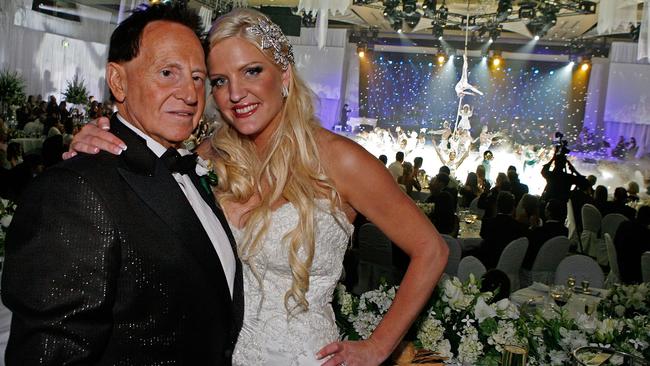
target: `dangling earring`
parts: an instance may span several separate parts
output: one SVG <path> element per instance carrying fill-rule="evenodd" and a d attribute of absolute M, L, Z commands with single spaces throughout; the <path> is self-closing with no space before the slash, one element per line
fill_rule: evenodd
<path fill-rule="evenodd" d="M 287 98 L 289 94 L 288 86 L 284 85 L 282 87 L 281 93 L 283 98 Z"/>

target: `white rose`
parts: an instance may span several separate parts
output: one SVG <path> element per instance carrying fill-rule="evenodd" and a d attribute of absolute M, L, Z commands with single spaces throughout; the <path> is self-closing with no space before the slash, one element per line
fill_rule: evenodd
<path fill-rule="evenodd" d="M 486 318 L 494 318 L 496 315 L 496 310 L 487 304 L 482 297 L 479 297 L 475 306 L 474 310 L 474 314 L 480 325 Z"/>

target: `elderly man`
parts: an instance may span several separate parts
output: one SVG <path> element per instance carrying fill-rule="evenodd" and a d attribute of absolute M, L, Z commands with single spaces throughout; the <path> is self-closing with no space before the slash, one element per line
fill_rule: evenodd
<path fill-rule="evenodd" d="M 42 365 L 84 364 L 103 365 L 152 365 L 156 364 L 228 365 L 243 316 L 241 266 L 235 254 L 233 238 L 222 212 L 215 204 L 212 195 L 200 185 L 194 157 L 176 150 L 198 124 L 204 108 L 206 68 L 199 38 L 200 22 L 196 14 L 178 6 L 158 5 L 136 12 L 117 27 L 111 38 L 106 77 L 118 111 L 111 119 L 111 130 L 129 147 L 120 154 L 80 155 L 48 169 L 25 193 L 7 237 L 5 269 L 2 282 L 3 302 L 14 312 L 6 356 L 7 364 Z"/>

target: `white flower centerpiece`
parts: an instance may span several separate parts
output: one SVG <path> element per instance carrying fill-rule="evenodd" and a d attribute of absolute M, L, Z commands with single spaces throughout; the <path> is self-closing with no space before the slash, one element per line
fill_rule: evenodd
<path fill-rule="evenodd" d="M 446 279 L 439 284 L 429 302 L 405 338 L 420 352 L 431 351 L 447 364 L 470 365 L 500 365 L 504 346 L 513 345 L 528 349 L 528 365 L 561 365 L 569 363 L 571 351 L 579 347 L 590 345 L 610 348 L 628 353 L 641 358 L 650 359 L 650 327 L 648 285 L 642 285 L 620 288 L 601 301 L 599 312 L 589 316 L 582 314 L 571 318 L 566 310 L 557 307 L 547 311 L 531 309 L 525 306 L 519 308 L 508 299 L 496 300 L 495 294 L 481 291 L 479 281 L 472 277 L 464 284 L 457 278 Z M 379 289 L 367 292 L 358 297 L 347 292 L 344 286 L 338 285 L 334 307 L 341 333 L 344 338 L 352 340 L 368 338 L 389 308 L 398 288 L 382 285 Z M 621 318 L 621 306 L 631 311 L 622 311 L 629 317 Z M 609 364 L 617 364 L 621 359 L 611 358 Z"/>

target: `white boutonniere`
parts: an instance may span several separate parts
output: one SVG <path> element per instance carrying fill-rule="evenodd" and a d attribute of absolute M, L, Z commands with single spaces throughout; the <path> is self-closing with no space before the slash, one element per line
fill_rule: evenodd
<path fill-rule="evenodd" d="M 211 170 L 212 172 L 212 164 L 210 160 L 203 159 L 202 157 L 198 156 L 197 156 L 196 160 L 197 164 L 195 170 L 196 174 L 200 177 L 207 175 Z"/>

